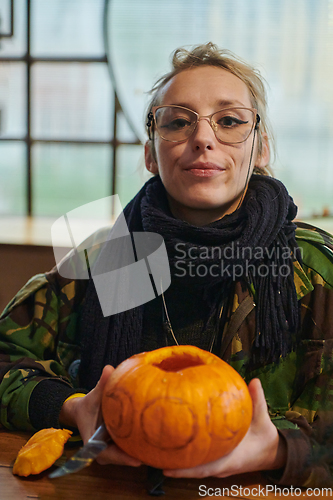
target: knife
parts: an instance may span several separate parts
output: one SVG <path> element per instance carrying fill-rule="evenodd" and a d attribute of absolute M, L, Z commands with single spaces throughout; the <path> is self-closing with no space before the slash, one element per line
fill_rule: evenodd
<path fill-rule="evenodd" d="M 102 424 L 84 446 L 79 449 L 77 453 L 72 456 L 65 464 L 49 474 L 49 478 L 54 478 L 61 477 L 68 474 L 77 472 L 90 465 L 93 461 L 108 445 L 108 441 L 111 439 L 104 424 Z"/>

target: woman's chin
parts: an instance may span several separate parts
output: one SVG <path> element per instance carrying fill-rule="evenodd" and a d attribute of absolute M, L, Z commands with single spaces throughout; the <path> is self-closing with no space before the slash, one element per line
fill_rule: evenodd
<path fill-rule="evenodd" d="M 225 215 L 232 213 L 237 208 L 238 200 L 231 200 L 223 203 L 220 200 L 215 203 L 211 202 L 214 200 L 200 199 L 202 200 L 186 200 L 186 203 L 181 203 L 174 199 L 169 198 L 169 202 L 171 211 L 176 218 L 189 222 L 191 224 L 199 226 L 203 226 L 220 219 Z"/>

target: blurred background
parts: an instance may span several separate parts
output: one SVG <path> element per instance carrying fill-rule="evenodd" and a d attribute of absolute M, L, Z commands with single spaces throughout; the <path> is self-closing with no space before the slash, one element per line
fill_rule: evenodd
<path fill-rule="evenodd" d="M 273 167 L 275 176 L 283 181 L 299 207 L 299 218 L 309 220 L 326 229 L 333 229 L 333 0 L 128 0 L 0 0 L 0 244 L 48 245 L 50 238 L 40 241 L 38 235 L 49 232 L 53 220 L 83 204 L 117 193 L 123 206 L 132 197 L 147 178 L 143 162 L 145 107 L 149 97 L 147 93 L 156 79 L 169 69 L 170 54 L 177 47 L 211 41 L 235 53 L 259 69 L 268 83 L 269 114 L 275 137 L 277 154 Z"/>

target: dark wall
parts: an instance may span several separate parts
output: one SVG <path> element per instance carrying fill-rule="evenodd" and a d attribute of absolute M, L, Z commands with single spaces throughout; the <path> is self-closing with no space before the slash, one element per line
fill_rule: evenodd
<path fill-rule="evenodd" d="M 0 307 L 1 312 L 5 306 L 17 292 L 33 275 L 45 272 L 49 270 L 55 265 L 55 261 L 52 247 L 27 245 L 20 245 L 0 244 Z"/>

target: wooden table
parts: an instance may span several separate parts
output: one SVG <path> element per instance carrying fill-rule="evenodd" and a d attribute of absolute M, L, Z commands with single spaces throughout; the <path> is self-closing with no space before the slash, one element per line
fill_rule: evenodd
<path fill-rule="evenodd" d="M 79 472 L 52 480 L 48 478 L 48 474 L 54 467 L 36 476 L 21 478 L 12 474 L 12 467 L 17 454 L 30 435 L 23 433 L 0 430 L 0 500 L 30 500 L 34 499 L 45 500 L 108 500 L 143 499 L 147 500 L 152 497 L 147 494 L 147 468 L 143 466 L 139 468 L 120 466 L 102 466 L 95 463 Z M 273 499 L 282 498 L 296 498 L 300 496 L 286 490 L 279 495 L 278 489 L 275 493 L 266 490 L 267 484 L 261 475 L 257 474 L 247 474 L 226 479 L 213 478 L 197 479 L 178 479 L 166 478 L 164 482 L 165 500 L 183 500 L 206 498 L 216 498 L 223 495 L 230 498 L 252 499 L 263 498 Z M 330 493 L 322 494 L 315 493 L 312 498 L 325 498 L 330 497 Z M 67 448 L 65 452 L 66 459 L 76 450 Z M 305 498 L 311 498 L 306 491 L 302 489 L 300 497 Z M 221 494 L 219 492 L 216 488 L 220 488 Z M 211 495 L 205 495 L 205 491 Z M 268 486 L 274 488 L 273 484 Z"/>

